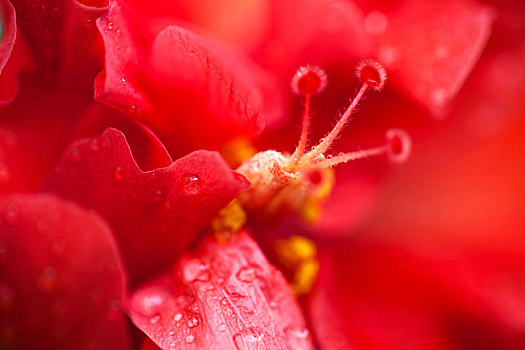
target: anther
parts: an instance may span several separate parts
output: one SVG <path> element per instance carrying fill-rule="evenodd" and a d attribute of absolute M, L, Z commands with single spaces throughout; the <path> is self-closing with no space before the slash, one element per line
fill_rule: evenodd
<path fill-rule="evenodd" d="M 303 114 L 302 129 L 298 145 L 291 159 L 292 159 L 291 163 L 295 164 L 304 153 L 306 148 L 308 136 L 309 122 L 309 113 L 311 100 L 311 96 L 314 94 L 320 93 L 325 87 L 327 83 L 327 76 L 325 72 L 322 68 L 315 66 L 308 65 L 299 68 L 292 79 L 291 84 L 292 90 L 297 94 L 303 95 L 305 97 Z"/>
<path fill-rule="evenodd" d="M 386 132 L 386 136 L 388 144 L 388 150 L 387 154 L 392 162 L 401 163 L 407 160 L 410 154 L 411 150 L 411 141 L 410 137 L 407 132 L 401 129 L 391 129 Z"/>
<path fill-rule="evenodd" d="M 376 61 L 371 59 L 365 59 L 357 66 L 356 70 L 356 74 L 363 84 L 365 84 L 378 91 L 379 91 L 384 87 L 387 77 L 385 69 Z"/>
<path fill-rule="evenodd" d="M 297 94 L 305 96 L 310 96 L 322 92 L 326 86 L 327 82 L 327 76 L 324 70 L 317 66 L 307 65 L 299 68 L 292 79 L 291 84 L 292 91 Z"/>

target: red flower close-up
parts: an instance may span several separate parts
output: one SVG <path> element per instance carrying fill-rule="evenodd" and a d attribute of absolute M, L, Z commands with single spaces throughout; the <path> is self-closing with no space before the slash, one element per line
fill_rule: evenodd
<path fill-rule="evenodd" d="M 0 0 L 0 349 L 460 349 L 525 349 L 525 184 L 525 4 L 515 0 L 391 0 Z"/>

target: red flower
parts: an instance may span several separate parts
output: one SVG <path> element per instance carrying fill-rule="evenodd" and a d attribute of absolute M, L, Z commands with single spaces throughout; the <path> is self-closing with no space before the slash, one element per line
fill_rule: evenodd
<path fill-rule="evenodd" d="M 521 136 L 504 128 L 512 122 L 522 125 L 523 57 L 523 6 L 510 2 L 487 7 L 471 0 L 407 2 L 327 0 L 181 1 L 36 1 L 0 0 L 0 267 L 0 347 L 17 348 L 219 348 L 223 349 L 326 348 L 523 348 L 522 248 L 512 231 L 520 228 L 521 195 L 516 194 L 523 169 L 513 161 L 522 145 Z M 397 169 L 386 191 L 378 191 L 389 166 L 381 159 L 338 168 L 335 188 L 332 165 L 382 153 L 392 160 L 405 160 L 410 147 L 408 134 L 394 127 L 405 127 L 414 139 L 415 159 Z M 330 134 L 329 122 L 358 84 L 353 71 L 359 61 L 358 77 L 364 85 Z M 365 92 L 368 97 L 343 139 L 335 141 Z M 494 137 L 481 158 L 470 156 L 479 136 Z M 471 138 L 461 145 L 458 124 L 467 125 Z M 347 153 L 357 143 L 373 148 Z M 497 187 L 500 174 L 513 185 Z M 459 232 L 473 236 L 467 243 L 458 239 Z M 429 116 L 449 119 L 438 126 Z M 514 215 L 497 215 L 499 205 Z M 497 173 L 473 175 L 464 169 Z M 507 158 L 499 159 L 499 142 Z M 295 109 L 304 103 L 304 116 Z M 292 155 L 285 153 L 299 141 Z M 311 140 L 322 139 L 309 150 Z M 500 167 L 487 166 L 495 159 Z M 507 240 L 496 246 L 499 236 Z"/>

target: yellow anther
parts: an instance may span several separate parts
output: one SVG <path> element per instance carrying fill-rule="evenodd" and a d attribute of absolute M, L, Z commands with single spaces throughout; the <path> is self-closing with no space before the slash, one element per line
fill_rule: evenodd
<path fill-rule="evenodd" d="M 301 204 L 299 208 L 299 213 L 302 219 L 309 224 L 314 224 L 319 218 L 321 214 L 320 202 L 318 199 L 310 198 L 306 198 Z"/>
<path fill-rule="evenodd" d="M 221 153 L 223 157 L 230 166 L 235 169 L 240 166 L 242 162 L 254 156 L 257 152 L 257 151 L 249 140 L 245 138 L 240 137 L 234 139 L 229 142 L 222 148 Z"/>
<path fill-rule="evenodd" d="M 316 198 L 323 200 L 327 198 L 331 193 L 335 183 L 335 172 L 333 168 L 324 168 L 326 169 L 322 169 L 323 178 L 321 183 L 319 187 L 316 192 Z"/>
<path fill-rule="evenodd" d="M 221 241 L 227 241 L 231 236 L 244 227 L 247 218 L 245 212 L 242 208 L 238 201 L 235 199 L 223 208 L 211 222 L 211 227 L 215 233 L 216 238 Z"/>
<path fill-rule="evenodd" d="M 300 264 L 295 272 L 293 281 L 291 285 L 292 289 L 296 295 L 300 295 L 305 294 L 310 292 L 317 278 L 319 270 L 319 263 L 317 259 L 310 259 L 305 261 Z"/>
<path fill-rule="evenodd" d="M 275 249 L 278 259 L 282 264 L 293 272 L 293 280 L 291 286 L 294 292 L 298 295 L 308 293 L 313 285 L 317 278 L 319 267 L 319 263 L 317 259 L 317 248 L 314 242 L 304 237 L 295 235 L 287 239 L 279 240 L 275 245 Z"/>

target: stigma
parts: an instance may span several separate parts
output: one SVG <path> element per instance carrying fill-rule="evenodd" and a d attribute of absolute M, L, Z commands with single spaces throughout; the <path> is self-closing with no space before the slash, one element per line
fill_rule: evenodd
<path fill-rule="evenodd" d="M 368 149 L 332 155 L 329 151 L 368 90 L 380 91 L 386 83 L 386 70 L 374 60 L 365 59 L 356 67 L 356 74 L 362 84 L 358 92 L 331 131 L 316 144 L 310 147 L 308 141 L 311 100 L 313 96 L 322 92 L 327 83 L 327 75 L 320 67 L 307 65 L 298 69 L 291 82 L 292 91 L 304 98 L 304 106 L 301 132 L 297 146 L 292 155 L 271 150 L 260 152 L 243 162 L 237 170 L 244 175 L 252 184 L 251 188 L 242 194 L 239 198 L 243 208 L 249 211 L 255 211 L 270 215 L 280 213 L 299 213 L 307 221 L 315 221 L 319 210 L 319 202 L 330 194 L 334 181 L 332 168 L 340 164 L 365 158 L 384 155 L 396 163 L 404 162 L 410 154 L 411 142 L 409 135 L 403 130 L 394 128 L 387 131 L 384 144 Z"/>

